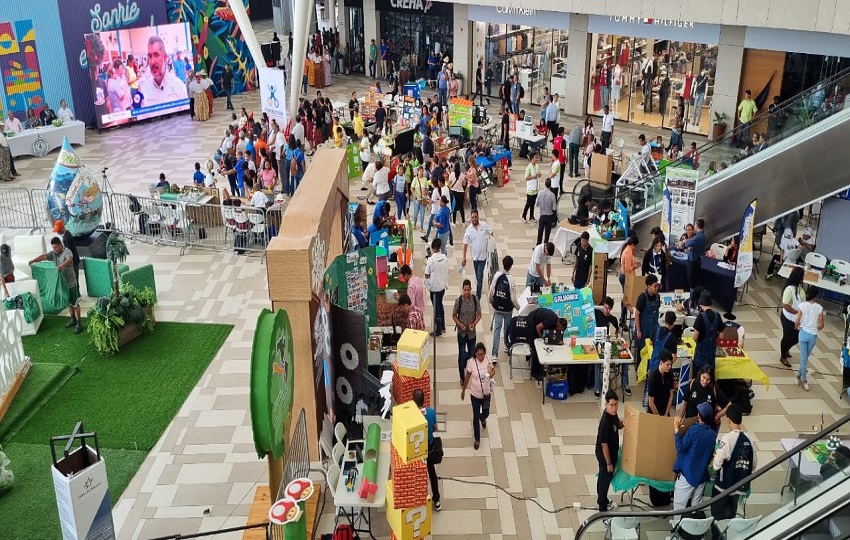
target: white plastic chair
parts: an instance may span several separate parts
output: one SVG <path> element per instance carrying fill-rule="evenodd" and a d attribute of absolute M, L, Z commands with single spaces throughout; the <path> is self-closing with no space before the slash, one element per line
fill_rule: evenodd
<path fill-rule="evenodd" d="M 829 262 L 835 267 L 837 273 L 846 276 L 850 276 L 850 262 L 840 259 L 834 259 Z"/>
<path fill-rule="evenodd" d="M 326 489 L 333 495 L 335 492 L 339 483 L 339 480 L 341 472 L 338 463 L 331 463 L 328 469 L 327 476 L 327 484 Z M 335 509 L 334 520 L 334 526 L 336 526 L 341 508 L 334 505 Z"/>
<path fill-rule="evenodd" d="M 248 215 L 248 219 L 251 224 L 250 231 L 255 240 L 260 239 L 265 240 L 266 233 L 265 216 L 260 212 L 253 212 Z"/>
<path fill-rule="evenodd" d="M 619 138 L 614 138 L 612 147 L 616 150 L 613 156 L 613 160 L 617 163 L 618 167 L 622 165 L 623 155 L 623 151 L 625 144 L 624 139 L 617 137 Z"/>
<path fill-rule="evenodd" d="M 695 333 L 695 329 L 692 327 L 686 327 L 685 329 L 684 327 L 682 334 L 682 338 L 694 338 Z"/>
<path fill-rule="evenodd" d="M 723 540 L 737 540 L 751 537 L 751 533 L 755 532 L 756 529 L 761 518 L 761 515 L 753 518 L 732 518 L 728 523 L 723 533 Z"/>
<path fill-rule="evenodd" d="M 347 430 L 345 426 L 342 422 L 337 422 L 334 428 L 334 435 L 337 442 L 342 444 L 347 434 Z"/>
<path fill-rule="evenodd" d="M 46 253 L 45 238 L 43 235 L 23 235 L 14 236 L 14 245 L 12 251 L 12 258 L 15 268 L 16 279 L 32 278 L 31 268 L 27 262 L 40 255 Z"/>
<path fill-rule="evenodd" d="M 680 538 L 678 534 L 679 530 L 692 536 L 701 538 L 709 531 L 714 520 L 711 516 L 703 519 L 683 518 L 679 521 L 674 532 L 674 535 L 669 539 L 676 539 Z"/>
<path fill-rule="evenodd" d="M 514 369 L 526 370 L 530 371 L 531 367 L 527 368 L 519 367 L 515 368 L 513 358 L 514 355 L 522 356 L 526 357 L 526 359 L 530 357 L 532 353 L 529 344 L 525 343 L 515 343 L 508 348 L 509 368 L 509 376 L 512 380 L 512 373 Z"/>
<path fill-rule="evenodd" d="M 823 255 L 815 252 L 811 252 L 806 255 L 805 260 L 805 264 L 810 267 L 816 269 L 822 269 L 826 267 L 827 263 L 827 258 Z"/>
<path fill-rule="evenodd" d="M 696 318 L 695 316 L 686 316 L 684 319 L 683 326 L 686 328 L 693 328 L 695 324 Z"/>
<path fill-rule="evenodd" d="M 332 460 L 332 464 L 339 466 L 341 462 L 342 458 L 345 453 L 345 445 L 341 442 L 337 442 L 334 446 L 331 454 Z"/>
<path fill-rule="evenodd" d="M 722 259 L 725 253 L 726 248 L 723 244 L 717 243 L 711 244 L 710 250 L 714 257 L 718 259 Z"/>
<path fill-rule="evenodd" d="M 640 522 L 637 517 L 614 517 L 610 523 L 610 540 L 638 540 L 640 535 L 639 532 Z"/>
<path fill-rule="evenodd" d="M 788 250 L 785 254 L 785 260 L 784 262 L 792 264 L 797 264 L 798 261 L 802 252 L 800 249 L 796 249 Z"/>

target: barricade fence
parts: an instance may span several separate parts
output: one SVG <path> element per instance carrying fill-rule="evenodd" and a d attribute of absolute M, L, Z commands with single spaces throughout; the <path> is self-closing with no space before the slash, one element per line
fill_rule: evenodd
<path fill-rule="evenodd" d="M 223 251 L 234 251 L 238 253 L 263 253 L 270 239 L 279 233 L 283 210 L 276 206 L 265 209 L 228 204 L 204 204 L 187 201 L 162 199 L 122 193 L 104 194 L 102 221 L 103 225 L 133 240 L 154 244 L 179 247 L 182 255 L 187 249 L 194 247 Z M 48 231 L 53 228 L 46 204 L 48 194 L 46 189 L 0 188 L 0 229 L 19 229 L 33 231 Z"/>

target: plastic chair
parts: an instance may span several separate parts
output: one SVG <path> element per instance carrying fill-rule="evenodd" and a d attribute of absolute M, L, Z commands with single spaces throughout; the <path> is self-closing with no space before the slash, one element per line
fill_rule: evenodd
<path fill-rule="evenodd" d="M 637 540 L 640 536 L 639 530 L 640 526 L 640 520 L 636 517 L 615 517 L 610 521 L 609 538 L 612 540 Z"/>
<path fill-rule="evenodd" d="M 711 244 L 710 250 L 714 257 L 722 260 L 726 250 L 726 248 L 723 244 L 717 243 Z"/>
<path fill-rule="evenodd" d="M 695 333 L 695 329 L 692 327 L 687 327 L 683 329 L 682 338 L 694 338 Z"/>
<path fill-rule="evenodd" d="M 334 428 L 334 435 L 337 442 L 342 443 L 345 439 L 347 434 L 347 430 L 345 426 L 342 422 L 337 422 Z"/>
<path fill-rule="evenodd" d="M 337 442 L 333 447 L 331 456 L 332 458 L 332 464 L 339 466 L 345 453 L 345 445 L 341 442 Z"/>
<path fill-rule="evenodd" d="M 714 521 L 712 517 L 702 519 L 682 518 L 678 523 L 674 531 L 674 535 L 669 539 L 676 539 L 681 538 L 678 533 L 681 531 L 693 537 L 702 538 L 710 529 Z"/>
<path fill-rule="evenodd" d="M 792 264 L 797 264 L 798 261 L 802 252 L 800 249 L 794 249 L 788 250 L 785 254 L 785 262 Z"/>
<path fill-rule="evenodd" d="M 483 199 L 483 201 L 487 203 L 488 207 L 489 206 L 489 202 L 488 193 L 489 187 L 483 187 L 480 191 L 478 195 L 479 199 L 479 205 L 482 199 Z"/>
<path fill-rule="evenodd" d="M 695 316 L 686 316 L 684 319 L 683 326 L 686 328 L 693 328 L 695 324 L 696 318 Z"/>
<path fill-rule="evenodd" d="M 850 276 L 850 263 L 844 260 L 838 259 L 834 259 L 830 261 L 835 268 L 836 272 L 842 275 L 846 276 Z"/>
<path fill-rule="evenodd" d="M 333 495 L 335 492 L 338 485 L 341 472 L 338 464 L 333 463 L 328 467 L 327 478 L 327 484 L 326 489 Z M 336 526 L 340 512 L 341 507 L 334 505 L 335 509 L 334 520 L 334 526 Z"/>
<path fill-rule="evenodd" d="M 725 540 L 734 540 L 750 538 L 752 533 L 755 531 L 762 516 L 758 516 L 754 518 L 733 518 L 729 520 L 727 526 L 723 532 L 722 538 Z"/>
<path fill-rule="evenodd" d="M 513 356 L 515 355 L 523 356 L 527 359 L 531 356 L 532 352 L 529 344 L 520 342 L 517 342 L 508 347 L 509 368 L 509 376 L 512 380 L 512 373 L 514 369 L 525 370 L 531 371 L 531 368 L 514 367 Z"/>
<path fill-rule="evenodd" d="M 805 264 L 810 267 L 816 269 L 824 269 L 827 265 L 827 258 L 823 255 L 815 252 L 811 252 L 806 255 L 805 260 Z"/>
<path fill-rule="evenodd" d="M 616 151 L 613 156 L 613 161 L 617 163 L 618 167 L 622 165 L 623 157 L 623 151 L 625 144 L 624 139 L 618 137 L 613 139 L 613 147 Z"/>

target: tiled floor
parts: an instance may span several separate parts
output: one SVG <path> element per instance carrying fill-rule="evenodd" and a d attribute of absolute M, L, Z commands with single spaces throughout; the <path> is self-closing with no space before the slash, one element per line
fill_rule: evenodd
<path fill-rule="evenodd" d="M 255 457 L 248 408 L 248 376 L 252 331 L 259 309 L 269 306 L 262 258 L 193 250 L 181 257 L 176 249 L 137 243 L 131 246 L 130 266 L 153 262 L 159 290 L 158 320 L 229 322 L 236 327 L 122 497 L 114 512 L 122 539 L 148 538 L 169 534 L 195 532 L 245 524 L 256 486 L 266 482 L 266 462 Z M 443 512 L 434 515 L 434 539 L 498 540 L 568 538 L 590 511 L 571 509 L 574 502 L 593 507 L 596 465 L 592 450 L 600 410 L 589 392 L 540 406 L 540 388 L 518 372 L 511 381 L 503 356 L 491 419 L 479 450 L 472 450 L 469 404 L 461 402 L 455 377 L 456 345 L 450 334 L 439 340 L 436 366 L 438 409 L 448 418 L 444 440 L 446 455 L 438 473 L 458 480 L 492 482 L 506 489 L 443 480 Z M 814 370 L 811 393 L 793 385 L 793 374 L 778 363 L 779 326 L 776 309 L 780 284 L 755 277 L 736 315 L 746 329 L 748 350 L 771 378 L 770 390 L 757 386 L 753 413 L 743 424 L 755 439 L 761 464 L 780 454 L 779 438 L 843 416 L 848 407 L 838 399 L 839 371 L 837 359 L 842 336 L 839 319 L 829 315 L 810 366 Z M 182 116 L 100 134 L 89 131 L 87 145 L 77 149 L 85 163 L 94 170 L 106 165 L 116 191 L 142 194 L 162 170 L 172 181 L 191 178 L 193 162 L 209 156 L 218 144 L 226 116 L 220 99 L 211 121 L 199 125 Z M 537 229 L 519 220 L 525 199 L 519 178 L 526 162 L 516 159 L 509 186 L 491 190 L 490 204 L 483 206 L 482 216 L 494 229 L 500 253 L 515 257 L 515 275 L 522 276 L 528 263 Z M 44 187 L 56 153 L 41 159 L 19 159 L 16 166 L 24 176 L 8 186 Z M 339 101 L 356 89 L 361 94 L 368 81 L 358 77 L 334 77 L 335 85 L 323 91 Z M 617 124 L 617 131 L 632 147 L 637 134 L 651 129 Z M 257 94 L 234 97 L 235 106 L 259 110 Z M 545 507 L 570 507 L 555 515 L 546 513 L 530 502 L 511 497 L 534 497 Z M 447 304 L 459 293 L 461 274 L 452 270 Z M 490 310 L 487 305 L 478 338 L 490 342 Z M 568 278 L 572 269 L 554 260 L 554 274 L 560 282 Z M 328 500 L 320 532 L 331 530 L 333 504 Z M 380 539 L 389 537 L 385 521 L 375 518 L 375 532 Z M 608 285 L 616 298 L 621 289 L 612 275 Z M 450 250 L 452 265 L 459 264 L 459 249 Z M 237 533 L 214 538 L 241 539 Z M 762 274 L 769 256 L 764 255 L 761 264 Z M 414 271 L 424 270 L 420 259 Z M 351 196 L 361 194 L 355 184 Z"/>

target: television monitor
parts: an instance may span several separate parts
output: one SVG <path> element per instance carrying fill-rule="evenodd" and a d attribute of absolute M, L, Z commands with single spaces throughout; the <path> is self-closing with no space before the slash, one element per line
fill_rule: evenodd
<path fill-rule="evenodd" d="M 462 138 L 464 138 L 463 130 L 461 126 L 449 126 L 448 131 L 448 133 L 449 137 Z"/>
<path fill-rule="evenodd" d="M 188 23 L 172 24 L 85 34 L 86 53 L 95 109 L 95 121 L 99 129 L 107 128 L 140 120 L 188 110 L 190 102 L 187 87 L 188 72 L 194 69 L 191 33 Z"/>

